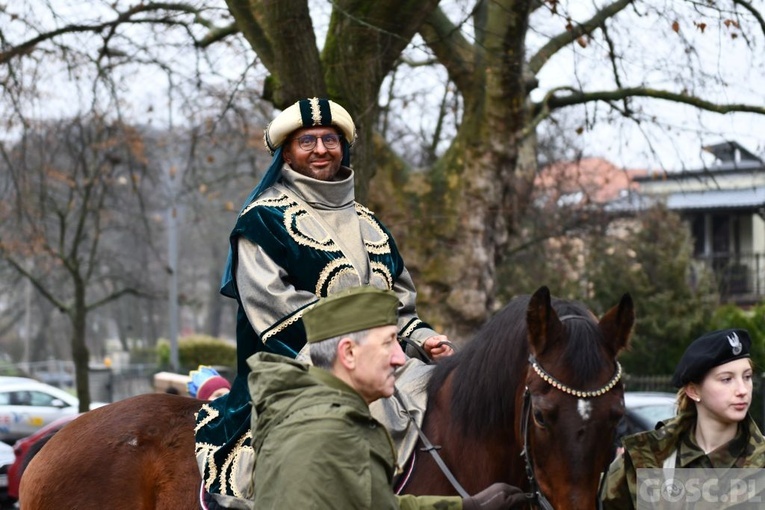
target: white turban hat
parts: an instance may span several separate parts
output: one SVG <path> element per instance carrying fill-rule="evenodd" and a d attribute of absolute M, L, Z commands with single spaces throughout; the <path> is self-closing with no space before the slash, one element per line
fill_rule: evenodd
<path fill-rule="evenodd" d="M 268 150 L 272 154 L 282 145 L 291 133 L 298 129 L 316 126 L 335 126 L 339 128 L 348 143 L 352 145 L 355 140 L 356 132 L 354 123 L 349 113 L 340 105 L 330 100 L 321 98 L 301 99 L 286 109 L 273 120 L 265 129 L 264 138 Z"/>

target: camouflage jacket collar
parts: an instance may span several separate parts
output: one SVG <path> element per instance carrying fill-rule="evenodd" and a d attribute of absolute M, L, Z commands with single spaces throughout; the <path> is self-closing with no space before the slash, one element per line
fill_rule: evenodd
<path fill-rule="evenodd" d="M 635 434 L 624 439 L 624 447 L 628 452 L 635 468 L 661 468 L 665 459 L 677 448 L 682 434 L 690 430 L 696 415 L 692 413 L 684 413 L 671 419 L 659 423 L 656 430 Z M 765 467 L 765 439 L 751 416 L 747 415 L 745 423 L 748 434 L 748 443 L 745 453 L 743 463 L 736 467 Z"/>

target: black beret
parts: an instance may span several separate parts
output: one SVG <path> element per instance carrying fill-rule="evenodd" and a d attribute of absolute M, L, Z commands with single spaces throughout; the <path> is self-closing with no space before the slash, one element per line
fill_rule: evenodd
<path fill-rule="evenodd" d="M 707 333 L 693 341 L 686 349 L 677 366 L 671 382 L 675 387 L 679 388 L 690 382 L 699 383 L 708 371 L 717 366 L 742 358 L 748 358 L 750 354 L 751 339 L 748 332 L 743 329 L 726 329 Z"/>

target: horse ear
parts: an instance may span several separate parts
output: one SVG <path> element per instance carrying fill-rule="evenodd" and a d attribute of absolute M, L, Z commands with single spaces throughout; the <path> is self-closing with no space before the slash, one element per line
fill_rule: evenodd
<path fill-rule="evenodd" d="M 599 323 L 602 334 L 607 343 L 606 347 L 611 349 L 613 356 L 615 356 L 624 349 L 627 348 L 631 334 L 635 319 L 634 307 L 632 299 L 629 293 L 624 294 L 619 303 L 604 314 Z"/>
<path fill-rule="evenodd" d="M 527 323 L 529 347 L 530 353 L 536 356 L 541 355 L 560 334 L 562 327 L 557 315 L 552 307 L 550 291 L 546 286 L 542 286 L 532 295 L 528 304 L 526 321 Z"/>

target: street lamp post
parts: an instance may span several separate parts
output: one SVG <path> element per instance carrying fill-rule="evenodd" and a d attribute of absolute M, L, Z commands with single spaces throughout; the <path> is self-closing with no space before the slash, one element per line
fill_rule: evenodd
<path fill-rule="evenodd" d="M 178 248 L 177 229 L 176 184 L 175 179 L 177 171 L 177 167 L 173 164 L 169 170 L 169 187 L 170 205 L 168 209 L 168 218 L 167 222 L 168 232 L 168 269 L 170 273 L 169 284 L 169 306 L 168 311 L 169 315 L 170 361 L 172 371 L 179 372 L 178 338 L 179 322 L 178 295 Z"/>

